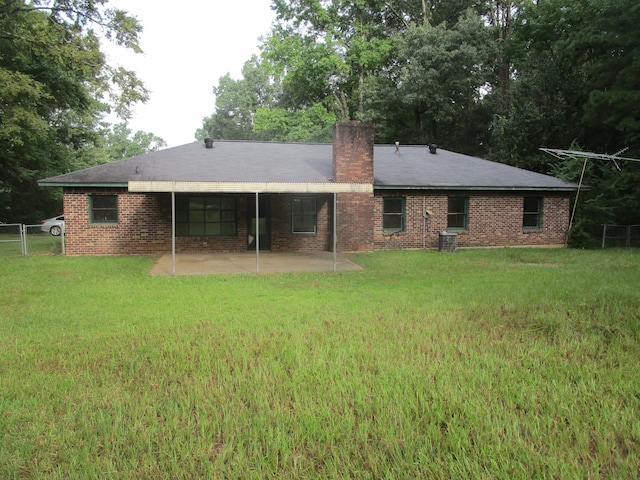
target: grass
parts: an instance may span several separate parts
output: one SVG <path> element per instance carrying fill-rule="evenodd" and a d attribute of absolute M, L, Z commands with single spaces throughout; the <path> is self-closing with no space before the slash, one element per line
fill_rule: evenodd
<path fill-rule="evenodd" d="M 150 277 L 146 273 L 154 260 L 140 257 L 77 258 L 67 256 L 4 258 L 0 267 L 0 478 L 497 478 L 636 478 L 640 477 L 640 258 L 638 250 L 579 251 L 575 250 L 499 249 L 460 251 L 454 254 L 420 251 L 353 255 L 352 259 L 366 268 L 361 272 L 175 277 Z"/>

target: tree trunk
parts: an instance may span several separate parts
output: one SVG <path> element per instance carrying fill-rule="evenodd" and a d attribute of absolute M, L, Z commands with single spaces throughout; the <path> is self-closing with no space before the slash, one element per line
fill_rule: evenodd
<path fill-rule="evenodd" d="M 512 29 L 512 11 L 516 8 L 512 0 L 495 0 L 490 6 L 488 13 L 489 21 L 494 30 L 494 40 L 498 48 L 497 71 L 497 77 L 496 79 L 498 88 L 502 93 L 506 93 L 510 79 L 510 62 L 506 52 L 511 39 Z"/>
<path fill-rule="evenodd" d="M 361 118 L 364 112 L 364 82 L 365 74 L 363 65 L 359 65 L 358 80 L 358 90 L 359 88 L 358 96 L 358 118 Z"/>

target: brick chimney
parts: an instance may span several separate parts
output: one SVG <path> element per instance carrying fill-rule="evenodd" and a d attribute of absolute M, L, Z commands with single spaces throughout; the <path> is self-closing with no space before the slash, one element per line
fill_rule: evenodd
<path fill-rule="evenodd" d="M 335 123 L 334 127 L 333 154 L 333 176 L 336 182 L 345 183 L 368 184 L 372 186 L 374 181 L 373 162 L 374 138 L 374 126 L 356 121 Z M 337 238 L 339 251 L 367 251 L 373 249 L 374 207 L 374 196 L 372 191 L 367 193 L 337 193 L 336 217 L 337 223 Z"/>
<path fill-rule="evenodd" d="M 374 126 L 357 121 L 337 122 L 333 130 L 333 177 L 337 183 L 363 183 L 372 184 L 374 180 L 373 165 Z"/>

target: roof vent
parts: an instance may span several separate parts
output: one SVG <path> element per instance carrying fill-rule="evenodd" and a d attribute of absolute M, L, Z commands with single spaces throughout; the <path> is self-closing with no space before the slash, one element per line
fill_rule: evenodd
<path fill-rule="evenodd" d="M 437 149 L 437 145 L 435 144 L 430 144 L 428 148 L 429 148 L 429 152 L 432 154 L 436 154 Z"/>
<path fill-rule="evenodd" d="M 213 148 L 213 146 L 214 140 L 210 138 L 206 138 L 204 139 L 205 147 L 208 148 Z"/>

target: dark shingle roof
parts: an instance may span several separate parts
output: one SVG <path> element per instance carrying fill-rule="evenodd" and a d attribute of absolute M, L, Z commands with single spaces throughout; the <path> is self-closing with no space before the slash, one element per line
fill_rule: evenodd
<path fill-rule="evenodd" d="M 217 141 L 210 150 L 201 143 L 196 142 L 41 180 L 41 186 L 125 186 L 130 181 L 221 182 L 332 183 L 332 145 L 239 141 Z M 578 185 L 557 178 L 485 160 L 440 149 L 434 155 L 424 146 L 401 146 L 397 155 L 395 146 L 375 145 L 374 150 L 374 188 L 480 189 L 495 190 L 535 189 L 546 190 L 575 190 Z"/>
<path fill-rule="evenodd" d="M 374 159 L 375 188 L 388 188 L 395 187 L 404 188 L 413 187 L 435 189 L 450 189 L 515 190 L 530 189 L 553 190 L 576 190 L 578 185 L 558 178 L 462 154 L 440 149 L 433 155 L 426 146 L 400 146 L 398 155 L 394 146 L 376 146 Z"/>
<path fill-rule="evenodd" d="M 286 144 L 279 143 L 220 141 L 214 144 L 214 148 L 208 149 L 202 143 L 196 142 L 74 172 L 42 180 L 41 184 L 55 183 L 88 184 L 125 184 L 129 181 L 225 182 L 328 182 L 332 175 L 332 145 Z"/>

